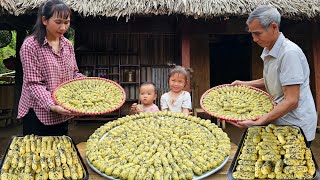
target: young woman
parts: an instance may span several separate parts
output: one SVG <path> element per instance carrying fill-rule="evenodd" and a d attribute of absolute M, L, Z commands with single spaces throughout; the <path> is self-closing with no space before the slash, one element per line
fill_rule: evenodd
<path fill-rule="evenodd" d="M 75 58 L 74 50 L 72 45 L 63 35 L 68 29 L 70 25 L 70 19 L 71 11 L 62 0 L 48 0 L 39 7 L 36 23 L 30 36 L 25 39 L 20 51 L 21 60 L 23 69 L 23 82 L 22 91 L 19 103 L 18 112 L 18 118 L 23 118 L 23 134 L 52 135 L 66 135 L 68 131 L 68 119 L 72 118 L 74 114 L 55 104 L 52 98 L 52 92 L 59 84 L 72 79 L 84 76 L 79 73 Z"/>

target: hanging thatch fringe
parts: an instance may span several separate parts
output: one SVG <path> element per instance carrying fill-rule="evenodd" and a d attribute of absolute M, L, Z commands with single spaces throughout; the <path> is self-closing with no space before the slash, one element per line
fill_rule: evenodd
<path fill-rule="evenodd" d="M 311 19 L 320 17 L 320 0 L 65 0 L 66 3 L 76 12 L 84 16 L 95 16 L 118 17 L 125 17 L 129 18 L 133 15 L 161 15 L 180 14 L 197 18 L 229 17 L 230 16 L 247 16 L 256 6 L 263 4 L 269 4 L 279 9 L 284 17 L 291 19 Z M 38 7 L 44 0 L 0 0 L 0 12 L 18 15 L 26 13 Z"/>
<path fill-rule="evenodd" d="M 15 1 L 14 0 L 0 0 L 0 15 L 5 14 L 14 14 L 15 10 L 16 12 L 16 8 Z"/>

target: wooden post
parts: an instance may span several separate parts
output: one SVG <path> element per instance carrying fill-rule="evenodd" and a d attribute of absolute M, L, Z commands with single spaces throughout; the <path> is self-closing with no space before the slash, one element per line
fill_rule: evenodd
<path fill-rule="evenodd" d="M 185 67 L 190 67 L 190 38 L 189 33 L 183 32 L 183 29 L 182 31 L 181 46 L 181 50 L 182 66 Z M 185 89 L 190 92 L 190 77 L 188 77 L 188 82 Z"/>
<path fill-rule="evenodd" d="M 313 24 L 312 31 L 312 41 L 313 57 L 315 76 L 315 87 L 316 91 L 315 95 L 315 99 L 318 115 L 318 123 L 317 121 L 318 126 L 316 127 L 320 128 L 320 120 L 319 116 L 320 110 L 320 32 L 319 34 L 320 29 L 318 24 Z"/>
<path fill-rule="evenodd" d="M 15 71 L 16 71 L 15 76 L 15 102 L 13 114 L 16 118 L 18 110 L 18 105 L 20 98 L 22 90 L 23 78 L 23 71 L 20 56 L 20 50 L 24 40 L 26 36 L 27 35 L 26 30 L 17 30 L 16 47 L 16 54 Z"/>

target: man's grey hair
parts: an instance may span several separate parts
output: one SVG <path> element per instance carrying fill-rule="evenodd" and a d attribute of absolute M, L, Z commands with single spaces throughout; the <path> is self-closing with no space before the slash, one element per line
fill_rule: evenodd
<path fill-rule="evenodd" d="M 261 5 L 259 6 L 251 12 L 246 22 L 247 25 L 253 21 L 255 19 L 257 19 L 262 26 L 266 29 L 268 28 L 270 24 L 274 22 L 275 23 L 278 25 L 278 29 L 280 27 L 281 17 L 281 16 L 278 10 L 275 8 L 271 6 L 267 5 Z"/>

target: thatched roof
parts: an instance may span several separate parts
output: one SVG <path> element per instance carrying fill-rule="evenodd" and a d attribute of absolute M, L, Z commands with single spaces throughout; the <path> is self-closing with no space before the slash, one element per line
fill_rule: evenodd
<path fill-rule="evenodd" d="M 0 0 L 0 15 L 5 14 L 14 14 L 16 6 L 16 4 L 14 0 Z"/>
<path fill-rule="evenodd" d="M 234 16 L 247 16 L 256 6 L 263 4 L 270 4 L 279 9 L 283 17 L 291 19 L 311 19 L 320 17 L 320 0 L 65 0 L 66 3 L 76 12 L 84 16 L 95 16 L 118 17 L 125 17 L 130 18 L 130 16 L 149 15 L 162 15 L 179 14 L 199 18 L 227 17 Z M 25 14 L 38 7 L 44 0 L 11 0 L 12 1 L 16 1 L 17 10 L 15 11 L 15 15 Z M 1 0 L 1 2 L 4 1 L 10 2 L 10 0 Z M 2 8 L 2 3 L 0 8 Z"/>

